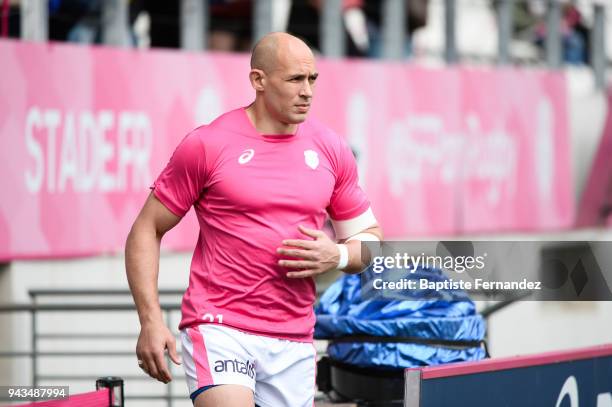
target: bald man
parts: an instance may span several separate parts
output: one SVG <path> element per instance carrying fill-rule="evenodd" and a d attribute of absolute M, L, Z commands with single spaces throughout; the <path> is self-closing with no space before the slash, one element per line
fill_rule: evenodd
<path fill-rule="evenodd" d="M 191 264 L 189 285 L 183 298 L 180 328 L 183 364 L 191 397 L 196 407 L 281 407 L 312 406 L 315 388 L 315 351 L 313 344 L 315 287 L 313 276 L 336 269 L 354 273 L 361 271 L 360 241 L 382 239 L 382 233 L 370 208 L 369 201 L 359 186 L 354 158 L 345 141 L 322 124 L 307 118 L 318 73 L 312 51 L 301 40 L 284 33 L 273 33 L 264 37 L 253 49 L 249 76 L 256 98 L 251 105 L 225 113 L 208 125 L 197 128 L 184 138 L 153 185 L 151 193 L 132 227 L 126 245 L 126 272 L 139 315 L 141 328 L 136 351 L 140 367 L 153 378 L 166 383 L 172 379 L 163 354 L 167 351 L 172 361 L 179 363 L 174 337 L 163 322 L 158 299 L 157 283 L 160 240 L 193 206 L 201 229 Z M 321 231 L 327 215 L 331 217 L 338 243 Z"/>

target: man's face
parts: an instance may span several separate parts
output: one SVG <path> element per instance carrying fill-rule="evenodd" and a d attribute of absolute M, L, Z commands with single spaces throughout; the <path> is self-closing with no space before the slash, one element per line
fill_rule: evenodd
<path fill-rule="evenodd" d="M 267 110 L 276 120 L 286 124 L 297 124 L 304 121 L 309 111 L 313 95 L 314 87 L 318 74 L 315 68 L 314 58 L 308 49 L 298 49 L 278 53 L 276 67 L 266 74 L 265 90 L 263 96 Z"/>

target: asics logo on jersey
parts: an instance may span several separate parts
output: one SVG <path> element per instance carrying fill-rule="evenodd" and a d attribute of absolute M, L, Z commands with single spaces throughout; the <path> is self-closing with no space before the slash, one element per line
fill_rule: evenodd
<path fill-rule="evenodd" d="M 314 170 L 315 169 L 317 168 L 319 164 L 319 160 L 317 152 L 313 150 L 305 150 L 304 153 L 305 162 L 307 166 Z"/>
<path fill-rule="evenodd" d="M 242 374 L 246 375 L 252 379 L 255 375 L 255 365 L 248 360 L 246 362 L 242 362 L 236 359 L 232 360 L 216 360 L 214 368 L 215 372 L 229 372 Z"/>
<path fill-rule="evenodd" d="M 240 165 L 245 164 L 251 160 L 254 154 L 254 150 L 252 149 L 247 149 L 239 156 L 238 161 Z"/>

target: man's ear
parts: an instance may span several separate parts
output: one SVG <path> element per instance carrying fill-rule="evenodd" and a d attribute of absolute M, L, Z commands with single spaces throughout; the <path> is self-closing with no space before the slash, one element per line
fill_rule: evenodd
<path fill-rule="evenodd" d="M 264 71 L 259 69 L 252 69 L 249 74 L 249 78 L 252 86 L 256 91 L 262 91 L 264 90 L 265 82 L 266 80 Z"/>

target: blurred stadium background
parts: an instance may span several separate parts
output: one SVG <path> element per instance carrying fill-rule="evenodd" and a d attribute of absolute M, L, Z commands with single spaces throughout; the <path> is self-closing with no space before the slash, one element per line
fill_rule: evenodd
<path fill-rule="evenodd" d="M 3 157 L 0 214 L 0 385 L 69 385 L 72 393 L 90 390 L 94 379 L 104 374 L 125 377 L 128 406 L 189 405 L 181 367 L 173 369 L 175 379 L 169 387 L 148 379 L 137 366 L 134 352 L 139 323 L 127 289 L 121 245 L 155 175 L 161 168 L 175 144 L 188 130 L 230 108 L 249 103 L 247 52 L 253 41 L 270 31 L 286 30 L 306 39 L 319 52 L 322 73 L 313 113 L 348 138 L 357 154 L 362 179 L 389 239 L 611 240 L 612 167 L 606 164 L 612 151 L 609 81 L 612 51 L 610 1 L 568 0 L 305 0 L 207 1 L 90 0 L 0 0 L 0 135 Z M 121 190 L 98 188 L 73 192 L 77 173 L 63 190 L 45 171 L 54 173 L 56 143 L 66 136 L 65 124 L 49 125 L 45 120 L 56 108 L 64 122 L 73 111 L 88 109 L 96 113 L 106 108 L 162 115 L 164 120 L 151 119 L 145 143 L 150 142 L 143 178 Z M 494 357 L 567 349 L 612 342 L 612 302 L 536 302 L 522 301 L 514 304 L 488 318 L 488 345 Z M 176 329 L 180 317 L 179 296 L 186 286 L 195 226 L 193 219 L 168 238 L 160 263 L 161 300 L 169 326 Z M 462 160 L 485 160 L 488 154 L 510 166 L 493 168 L 490 180 L 475 169 L 475 179 L 454 176 Z M 452 149 L 457 137 L 483 145 L 474 155 Z M 48 126 L 46 142 L 27 125 L 39 115 Z M 102 166 L 124 152 L 102 142 Z M 317 282 L 321 293 L 338 275 L 329 275 Z M 181 105 L 161 102 L 168 88 Z M 389 159 L 410 162 L 420 165 L 389 165 Z M 437 158 L 427 161 L 427 147 L 435 148 Z M 160 105 L 150 111 L 144 101 L 150 98 Z M 108 139 L 120 138 L 111 124 Z M 324 353 L 326 343 L 318 342 L 317 347 Z M 108 207 L 115 211 L 107 222 Z M 381 122 L 395 116 L 395 123 Z"/>

